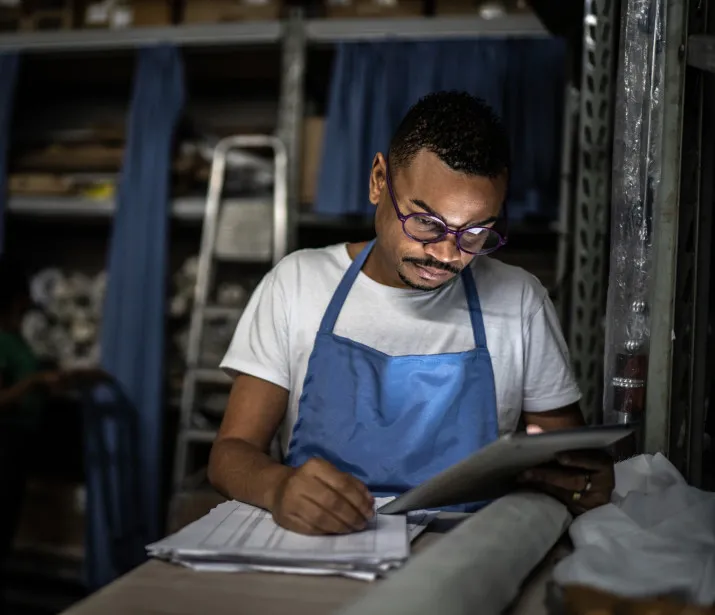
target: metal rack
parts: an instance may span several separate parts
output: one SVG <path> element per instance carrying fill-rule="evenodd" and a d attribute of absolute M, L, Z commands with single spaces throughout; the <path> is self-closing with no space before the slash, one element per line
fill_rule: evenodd
<path fill-rule="evenodd" d="M 715 123 L 711 115 L 715 104 L 715 7 L 707 0 L 668 0 L 665 4 L 664 29 L 662 43 L 664 74 L 662 90 L 663 109 L 660 181 L 654 196 L 652 227 L 652 279 L 648 304 L 653 306 L 650 315 L 649 361 L 647 375 L 645 428 L 643 446 L 647 453 L 663 452 L 694 487 L 706 486 L 704 454 L 707 423 L 712 431 L 712 416 L 707 416 L 710 398 L 715 390 L 709 373 L 715 357 L 711 341 L 713 303 L 711 291 L 713 216 L 715 186 L 712 171 L 715 164 Z"/>
<path fill-rule="evenodd" d="M 182 46 L 225 46 L 284 43 L 298 25 L 304 41 L 312 43 L 330 43 L 345 41 L 405 38 L 433 39 L 493 36 L 549 36 L 537 17 L 530 14 L 522 14 L 486 19 L 476 16 L 452 17 L 425 17 L 370 19 L 303 19 L 298 9 L 289 19 L 282 21 L 239 22 L 228 24 L 204 24 L 158 27 L 145 27 L 111 30 L 76 30 L 1 34 L 0 49 L 16 49 L 31 53 L 129 49 L 151 44 L 170 43 Z"/>
<path fill-rule="evenodd" d="M 368 19 L 304 19 L 301 10 L 295 9 L 286 20 L 236 23 L 133 28 L 129 29 L 14 33 L 0 35 L 0 50 L 15 49 L 31 54 L 54 53 L 84 53 L 99 51 L 129 51 L 145 45 L 171 43 L 184 47 L 237 47 L 251 45 L 280 45 L 282 50 L 281 85 L 277 135 L 285 145 L 288 153 L 289 252 L 297 246 L 299 172 L 298 168 L 304 104 L 304 79 L 307 50 L 310 45 L 362 40 L 459 38 L 481 36 L 548 36 L 547 32 L 535 15 L 525 14 L 486 19 L 477 16 Z M 55 216 L 109 216 L 113 210 L 113 204 L 83 202 L 72 199 L 47 201 L 20 199 L 12 199 L 7 209 L 12 213 Z M 196 207 L 174 206 L 175 218 L 199 220 L 203 217 L 198 201 Z"/>
<path fill-rule="evenodd" d="M 712 263 L 713 203 L 715 199 L 712 170 L 715 163 L 713 111 L 715 104 L 715 7 L 707 0 L 672 0 L 667 4 L 666 27 L 666 78 L 663 96 L 667 102 L 665 119 L 662 181 L 656 209 L 660 214 L 653 224 L 657 232 L 654 243 L 654 256 L 658 274 L 654 280 L 653 299 L 660 312 L 651 325 L 651 348 L 648 378 L 648 412 L 646 420 L 646 447 L 666 451 L 671 460 L 693 485 L 701 486 L 703 481 L 706 415 L 712 384 L 708 372 L 713 356 L 709 341 L 710 316 L 712 309 L 710 280 Z"/>
<path fill-rule="evenodd" d="M 589 421 L 599 422 L 602 407 L 603 327 L 605 304 L 608 240 L 608 211 L 610 206 L 611 154 L 613 87 L 615 66 L 614 60 L 618 42 L 614 33 L 618 15 L 617 2 L 604 2 L 597 0 L 585 0 L 582 65 L 578 120 L 576 195 L 571 223 L 571 234 L 573 238 L 569 331 L 569 347 L 575 371 L 583 396 L 581 403 L 582 410 Z"/>

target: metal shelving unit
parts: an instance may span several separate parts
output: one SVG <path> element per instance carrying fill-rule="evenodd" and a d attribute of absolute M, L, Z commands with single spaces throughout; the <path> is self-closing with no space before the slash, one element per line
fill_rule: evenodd
<path fill-rule="evenodd" d="M 536 16 L 531 14 L 517 14 L 490 19 L 469 16 L 451 17 L 428 17 L 365 19 L 310 19 L 305 22 L 306 39 L 312 43 L 331 43 L 346 41 L 424 39 L 422 40 L 453 38 L 517 36 L 550 36 Z"/>
<path fill-rule="evenodd" d="M 12 197 L 8 203 L 8 211 L 19 216 L 28 216 L 56 219 L 57 218 L 110 218 L 115 212 L 115 200 L 95 200 L 83 198 L 61 197 Z M 205 199 L 200 197 L 174 198 L 171 214 L 172 218 L 180 221 L 191 222 L 199 222 L 203 220 L 205 207 Z M 258 201 L 264 204 L 273 203 L 269 197 L 263 198 L 231 198 L 224 201 L 226 205 L 252 204 Z"/>
<path fill-rule="evenodd" d="M 282 71 L 277 134 L 288 150 L 289 250 L 297 248 L 297 229 L 300 224 L 311 227 L 332 226 L 316 217 L 298 214 L 299 162 L 304 101 L 304 79 L 308 46 L 348 41 L 460 38 L 494 36 L 532 37 L 549 35 L 537 17 L 531 14 L 518 14 L 490 19 L 475 16 L 366 19 L 304 19 L 301 10 L 297 9 L 285 20 L 135 28 L 111 30 L 77 30 L 44 32 L 12 33 L 0 35 L 0 51 L 12 49 L 31 54 L 86 53 L 109 51 L 130 51 L 145 45 L 171 43 L 184 47 L 237 47 L 251 45 L 280 45 L 282 49 Z M 35 199 L 13 198 L 8 204 L 9 213 L 26 215 L 68 217 L 104 217 L 112 215 L 114 208 L 113 202 L 98 202 L 79 199 Z M 179 220 L 197 221 L 203 218 L 203 199 L 194 199 L 189 203 L 182 199 L 174 203 L 173 216 Z"/>
<path fill-rule="evenodd" d="M 334 43 L 340 41 L 387 39 L 434 39 L 494 36 L 550 36 L 536 16 L 529 14 L 518 14 L 490 19 L 475 16 L 453 17 L 424 17 L 369 19 L 364 18 L 342 19 L 302 19 L 298 11 L 291 20 L 242 22 L 226 24 L 204 24 L 158 27 L 145 27 L 110 30 L 74 30 L 45 32 L 11 33 L 0 35 L 0 50 L 15 49 L 30 53 L 98 51 L 121 49 L 134 49 L 144 45 L 171 43 L 185 47 L 211 47 L 256 44 L 276 44 L 284 42 L 291 26 L 299 25 L 305 40 L 310 43 Z"/>
<path fill-rule="evenodd" d="M 172 43 L 183 47 L 194 46 L 208 46 L 213 47 L 252 44 L 274 44 L 279 42 L 283 35 L 283 23 L 276 21 L 223 24 L 202 24 L 178 26 L 152 27 L 144 27 L 110 30 L 75 30 L 7 33 L 0 35 L 0 50 L 15 49 L 23 52 L 40 53 L 83 52 L 123 49 L 135 49 L 145 45 L 161 43 Z"/>

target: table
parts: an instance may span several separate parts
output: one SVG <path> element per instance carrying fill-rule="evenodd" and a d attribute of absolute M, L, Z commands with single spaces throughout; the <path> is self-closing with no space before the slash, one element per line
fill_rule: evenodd
<path fill-rule="evenodd" d="M 339 577 L 321 577 L 259 573 L 199 573 L 160 561 L 149 561 L 68 610 L 62 615 L 194 615 L 201 612 L 216 615 L 329 615 L 370 589 L 373 584 Z M 513 607 L 511 615 L 546 615 L 544 599 L 551 568 L 563 552 L 563 546 L 557 546 L 528 580 L 517 603 Z M 451 516 L 436 520 L 413 544 L 413 553 L 418 553 L 436 542 L 461 519 Z"/>

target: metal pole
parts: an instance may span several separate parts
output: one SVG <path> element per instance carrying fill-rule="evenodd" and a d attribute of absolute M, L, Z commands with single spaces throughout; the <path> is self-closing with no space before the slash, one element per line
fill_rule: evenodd
<path fill-rule="evenodd" d="M 583 62 L 579 113 L 578 168 L 574 214 L 574 236 L 569 345 L 575 373 L 583 394 L 581 407 L 587 421 L 600 422 L 602 408 L 603 322 L 605 307 L 608 226 L 610 198 L 612 117 L 614 63 L 616 44 L 616 0 L 585 0 Z"/>
<path fill-rule="evenodd" d="M 300 182 L 300 169 L 304 100 L 304 81 L 306 58 L 306 41 L 304 20 L 300 9 L 295 9 L 284 26 L 282 57 L 282 75 L 278 125 L 278 136 L 285 145 L 288 153 L 288 232 L 287 240 L 289 253 L 297 247 L 297 228 Z"/>
<path fill-rule="evenodd" d="M 687 9 L 687 0 L 668 0 L 665 8 L 663 113 L 660 183 L 655 195 L 653 218 L 652 272 L 650 309 L 650 347 L 647 377 L 644 451 L 651 453 L 661 451 L 668 455 L 675 451 L 670 450 L 669 441 L 672 430 L 680 428 L 671 420 L 671 380 L 674 367 L 673 344 L 676 271 L 676 254 L 678 239 L 679 196 L 683 114 L 684 70 L 684 47 L 686 32 L 685 16 Z"/>

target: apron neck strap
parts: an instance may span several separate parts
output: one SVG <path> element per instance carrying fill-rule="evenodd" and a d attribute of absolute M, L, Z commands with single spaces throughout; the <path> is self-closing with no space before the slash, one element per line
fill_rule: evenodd
<path fill-rule="evenodd" d="M 487 348 L 486 336 L 480 302 L 472 269 L 471 264 L 462 270 L 461 277 L 465 290 L 470 317 L 473 331 L 475 346 L 478 348 Z"/>
<path fill-rule="evenodd" d="M 332 333 L 343 305 L 352 287 L 367 259 L 375 244 L 376 239 L 372 239 L 363 249 L 352 262 L 350 266 L 342 278 L 325 312 L 319 328 L 319 333 Z"/>
<path fill-rule="evenodd" d="M 375 244 L 376 239 L 372 239 L 352 262 L 340 282 L 330 301 L 322 319 L 319 330 L 320 333 L 332 333 L 344 303 L 353 285 L 364 265 Z M 478 293 L 470 265 L 462 270 L 461 277 L 465 290 L 476 348 L 487 348 L 486 336 Z"/>

